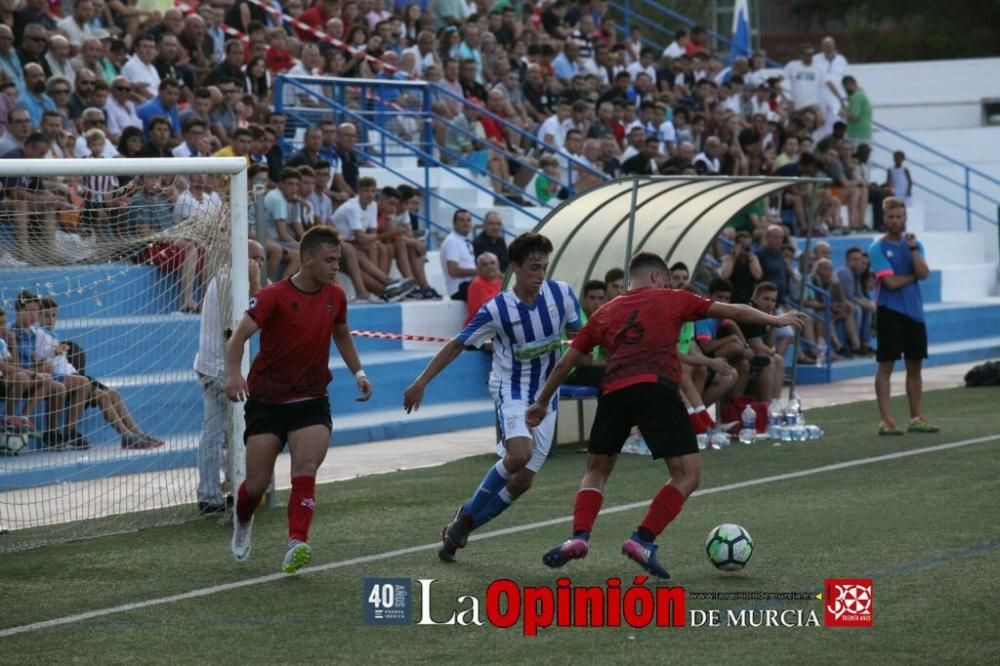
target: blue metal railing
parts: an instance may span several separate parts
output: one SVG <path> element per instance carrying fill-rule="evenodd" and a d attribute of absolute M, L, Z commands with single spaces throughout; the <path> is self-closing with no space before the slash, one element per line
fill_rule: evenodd
<path fill-rule="evenodd" d="M 977 210 L 980 206 L 993 212 L 1000 206 L 1000 180 L 980 170 L 970 166 L 940 151 L 880 123 L 873 124 L 880 132 L 887 133 L 905 144 L 891 148 L 877 141 L 872 141 L 872 146 L 891 155 L 894 150 L 914 148 L 943 161 L 955 168 L 959 169 L 960 178 L 955 178 L 938 169 L 907 157 L 907 165 L 931 175 L 958 188 L 962 193 L 964 201 L 958 201 L 942 193 L 938 188 L 926 186 L 915 179 L 914 186 L 938 199 L 965 211 L 966 229 L 971 232 L 974 218 L 993 225 L 999 224 L 996 219 Z M 982 186 L 995 191 L 994 195 L 980 190 Z M 977 179 L 983 184 L 975 183 L 973 179 Z M 885 165 L 876 165 L 886 169 Z"/>
<path fill-rule="evenodd" d="M 450 99 L 463 106 L 471 105 L 467 100 L 436 84 L 426 82 L 372 79 L 347 79 L 330 77 L 280 76 L 276 80 L 276 108 L 303 123 L 315 122 L 319 117 L 326 118 L 330 110 L 336 111 L 335 117 L 355 119 L 370 116 L 361 128 L 363 135 L 362 144 L 379 147 L 378 151 L 368 151 L 373 156 L 379 151 L 382 158 L 416 154 L 413 144 L 398 140 L 386 126 L 393 118 L 409 117 L 421 124 L 423 151 L 419 155 L 425 167 L 440 166 L 456 174 L 455 168 L 434 157 L 434 148 L 450 157 L 459 157 L 445 146 L 438 146 L 433 139 L 432 121 L 445 122 L 450 121 L 433 113 L 432 104 L 436 99 Z M 605 181 L 607 175 L 583 163 L 569 154 L 540 140 L 534 135 L 487 109 L 476 105 L 480 115 L 490 119 L 503 129 L 514 133 L 535 150 L 552 154 L 566 165 L 565 180 L 559 183 L 571 193 L 574 189 L 573 170 L 581 170 Z M 537 176 L 543 172 L 526 156 L 492 144 L 488 147 Z M 505 184 L 504 188 L 538 206 L 544 206 L 535 195 L 513 184 Z M 302 96 L 319 102 L 319 106 L 289 106 L 286 97 Z M 402 91 L 414 99 L 409 106 L 401 109 L 391 107 Z M 469 164 L 462 165 L 494 181 L 494 176 L 487 170 L 478 169 Z M 479 139 L 474 135 L 451 125 L 450 130 L 470 139 Z M 517 203 L 498 192 L 494 196 L 509 205 L 520 208 Z M 317 86 L 330 87 L 331 96 L 315 90 Z M 472 185 L 484 190 L 479 184 L 462 178 Z M 533 219 L 539 220 L 538 216 L 524 211 Z M 425 189 L 429 184 L 429 179 L 425 177 Z"/>
<path fill-rule="evenodd" d="M 305 82 L 298 79 L 314 79 L 318 77 L 279 77 L 279 83 L 285 85 L 275 88 L 282 93 L 276 96 L 276 111 L 304 124 L 315 122 L 314 112 L 321 111 L 328 115 L 332 110 L 339 119 L 353 121 L 366 136 L 377 133 L 379 142 L 368 142 L 368 146 L 377 146 L 383 158 L 388 155 L 402 155 L 415 156 L 423 162 L 424 183 L 419 182 L 405 173 L 383 162 L 380 167 L 407 183 L 423 190 L 424 212 L 419 217 L 430 223 L 427 229 L 436 228 L 445 232 L 451 231 L 440 225 L 432 222 L 430 212 L 430 198 L 450 203 L 447 199 L 431 189 L 429 185 L 429 167 L 440 167 L 474 188 L 484 191 L 512 206 L 517 205 L 501 194 L 488 189 L 464 173 L 464 169 L 457 169 L 439 161 L 426 149 L 433 146 L 433 138 L 425 131 L 422 142 L 410 143 L 365 116 L 370 110 L 350 108 L 308 87 L 315 84 L 311 81 Z M 307 95 L 326 104 L 324 110 L 313 107 L 285 106 L 285 86 L 300 94 Z M 355 148 L 365 161 L 374 161 L 378 154 L 370 152 L 359 146 Z M 398 82 L 366 80 L 362 82 L 377 87 L 395 86 Z M 429 118 L 424 113 L 422 121 L 426 129 L 430 127 Z M 539 223 L 541 218 L 528 211 L 523 212 Z M 397 145 L 406 149 L 398 153 L 389 152 Z M 470 211 L 473 218 L 482 221 L 483 217 Z M 430 232 L 427 237 L 428 247 L 433 241 Z M 424 95 L 425 104 L 429 104 L 430 96 Z M 362 100 L 377 101 L 364 96 Z M 409 86 L 422 86 L 418 82 Z M 383 115 L 384 111 L 377 111 L 377 115 Z"/>

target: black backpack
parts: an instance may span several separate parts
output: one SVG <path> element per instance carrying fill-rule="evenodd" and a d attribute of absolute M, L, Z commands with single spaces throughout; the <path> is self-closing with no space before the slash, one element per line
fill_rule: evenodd
<path fill-rule="evenodd" d="M 965 376 L 965 381 L 966 387 L 993 386 L 1000 386 L 1000 361 L 988 361 L 969 370 Z"/>

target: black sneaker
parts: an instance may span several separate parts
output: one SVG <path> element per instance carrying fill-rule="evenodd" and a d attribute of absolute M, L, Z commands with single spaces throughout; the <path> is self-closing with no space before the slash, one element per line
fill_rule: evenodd
<path fill-rule="evenodd" d="M 440 293 L 433 288 L 429 287 L 422 290 L 421 295 L 422 300 L 439 300 L 442 298 Z"/>
<path fill-rule="evenodd" d="M 198 510 L 201 515 L 212 515 L 224 513 L 226 510 L 226 505 L 223 503 L 213 503 L 198 501 Z"/>
<path fill-rule="evenodd" d="M 463 508 L 460 507 L 457 512 L 453 521 L 443 528 L 441 532 L 442 545 L 437 554 L 441 560 L 449 563 L 455 561 L 455 552 L 466 545 L 471 529 L 471 519 L 463 513 Z"/>
<path fill-rule="evenodd" d="M 410 293 L 418 288 L 416 281 L 411 278 L 405 278 L 397 280 L 390 280 L 384 287 L 384 299 L 391 302 L 404 298 Z"/>

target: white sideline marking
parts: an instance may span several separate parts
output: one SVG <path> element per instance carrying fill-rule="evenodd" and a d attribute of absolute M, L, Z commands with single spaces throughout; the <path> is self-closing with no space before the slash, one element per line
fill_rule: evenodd
<path fill-rule="evenodd" d="M 289 577 L 283 572 L 194 590 L 169 596 L 121 605 L 33 623 L 0 630 L 0 638 L 84 621 L 104 616 L 178 602 L 283 579 Z M 703 496 L 804 477 L 918 455 L 943 451 L 991 441 L 1000 440 L 1000 433 L 987 436 L 865 458 L 787 473 L 743 481 L 696 491 L 693 496 Z M 440 544 L 435 543 L 416 546 L 324 564 L 302 570 L 298 576 L 323 572 L 438 548 Z M 498 530 L 470 537 L 470 540 L 482 540 L 559 524 L 572 521 L 572 515 Z M 602 515 L 622 512 L 649 505 L 647 500 L 608 508 L 601 511 Z"/>

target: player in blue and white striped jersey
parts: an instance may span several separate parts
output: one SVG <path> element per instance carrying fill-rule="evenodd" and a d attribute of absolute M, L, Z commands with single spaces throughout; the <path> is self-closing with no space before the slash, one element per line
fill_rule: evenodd
<path fill-rule="evenodd" d="M 527 426 L 523 415 L 561 356 L 563 329 L 576 330 L 580 325 L 580 306 L 576 296 L 567 283 L 545 279 L 553 244 L 547 238 L 535 233 L 526 233 L 517 237 L 507 248 L 515 285 L 486 302 L 465 328 L 439 351 L 404 394 L 404 408 L 409 412 L 419 407 L 426 385 L 460 354 L 468 344 L 475 347 L 492 341 L 491 393 L 496 403 L 502 438 L 497 447 L 501 460 L 489 470 L 474 494 L 459 510 L 454 519 L 442 532 L 442 545 L 438 555 L 443 561 L 454 562 L 456 550 L 464 546 L 470 532 L 500 514 L 531 487 L 534 476 L 547 458 L 555 434 L 557 397 L 553 399 L 548 417 L 533 430 Z"/>

